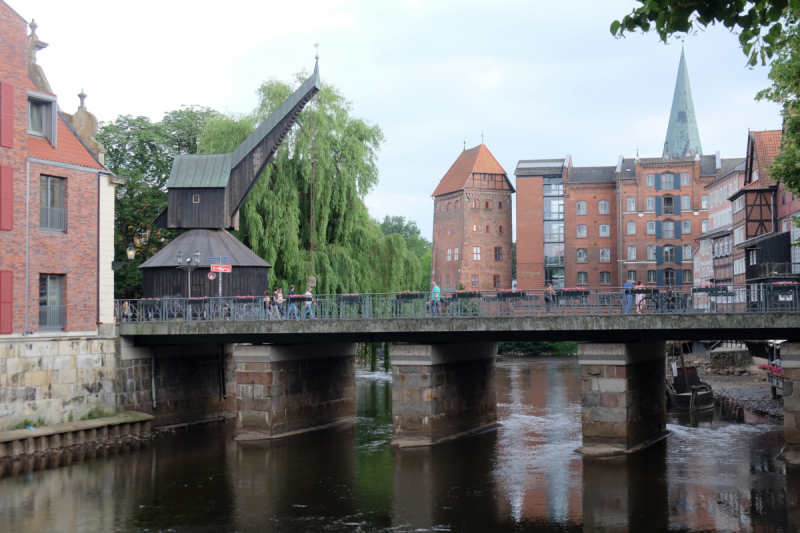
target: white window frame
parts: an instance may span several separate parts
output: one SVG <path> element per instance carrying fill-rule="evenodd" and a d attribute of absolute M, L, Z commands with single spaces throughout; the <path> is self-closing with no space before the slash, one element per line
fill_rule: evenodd
<path fill-rule="evenodd" d="M 452 249 L 448 247 L 446 257 L 446 261 L 451 261 L 451 253 Z"/>
<path fill-rule="evenodd" d="M 600 272 L 600 284 L 603 285 L 610 285 L 611 281 L 611 273 L 609 272 Z"/>
<path fill-rule="evenodd" d="M 601 248 L 599 251 L 599 262 L 602 263 L 610 263 L 611 259 L 611 250 L 608 248 Z"/>
<path fill-rule="evenodd" d="M 656 222 L 654 221 L 648 221 L 646 224 L 646 234 L 649 235 L 655 235 L 656 233 Z"/>
<path fill-rule="evenodd" d="M 650 197 L 646 197 L 646 206 L 645 210 L 649 212 L 654 212 L 655 210 L 655 197 L 649 196 Z"/>
<path fill-rule="evenodd" d="M 587 263 L 588 261 L 588 250 L 584 248 L 579 248 L 578 250 L 577 248 L 576 262 L 579 263 Z"/>
<path fill-rule="evenodd" d="M 657 281 L 657 274 L 656 270 L 648 270 L 647 273 L 647 283 L 656 283 Z"/>
<path fill-rule="evenodd" d="M 691 185 L 691 178 L 689 173 L 681 173 L 681 185 L 683 186 L 687 186 Z"/>
<path fill-rule="evenodd" d="M 586 215 L 586 201 L 577 201 L 576 204 L 576 215 Z"/>
<path fill-rule="evenodd" d="M 57 147 L 57 140 L 58 108 L 57 99 L 55 96 L 29 90 L 27 93 L 28 101 L 28 113 L 30 113 L 30 103 L 34 102 L 42 105 L 42 132 L 38 132 L 28 129 L 28 134 L 47 138 L 50 143 L 53 147 Z"/>
<path fill-rule="evenodd" d="M 636 222 L 634 221 L 629 221 L 627 224 L 627 235 L 636 235 Z"/>
<path fill-rule="evenodd" d="M 473 260 L 478 261 L 482 260 L 481 259 L 481 247 L 477 246 L 473 248 Z"/>
<path fill-rule="evenodd" d="M 703 220 L 701 223 L 701 233 L 707 233 L 709 229 L 709 221 L 707 220 Z"/>
<path fill-rule="evenodd" d="M 636 198 L 634 197 L 627 197 L 626 202 L 626 210 L 629 211 L 636 211 Z"/>
<path fill-rule="evenodd" d="M 610 202 L 606 200 L 600 200 L 598 203 L 598 210 L 599 214 L 609 214 L 610 212 Z"/>
<path fill-rule="evenodd" d="M 588 273 L 586 272 L 578 272 L 577 275 L 577 284 L 582 285 L 587 285 L 588 283 Z"/>
<path fill-rule="evenodd" d="M 627 252 L 628 260 L 631 261 L 635 261 L 636 259 L 636 253 L 637 247 L 635 246 L 628 246 Z"/>
<path fill-rule="evenodd" d="M 459 247 L 455 248 L 454 256 L 454 260 L 457 261 L 458 261 L 459 257 Z"/>
<path fill-rule="evenodd" d="M 646 177 L 646 186 L 649 187 L 654 187 L 655 181 L 655 175 L 653 174 L 647 174 Z"/>
<path fill-rule="evenodd" d="M 599 236 L 602 237 L 610 237 L 610 225 L 606 224 L 600 224 L 599 227 Z"/>
<path fill-rule="evenodd" d="M 682 235 L 686 235 L 691 234 L 692 229 L 691 228 L 691 221 L 689 220 L 685 220 L 683 221 L 682 222 Z"/>
<path fill-rule="evenodd" d="M 647 260 L 650 261 L 655 261 L 656 259 L 656 251 L 657 247 L 654 245 L 648 245 L 647 248 Z"/>
<path fill-rule="evenodd" d="M 681 210 L 684 211 L 690 211 L 691 209 L 691 197 L 688 195 L 685 195 L 681 196 Z"/>
<path fill-rule="evenodd" d="M 577 238 L 587 238 L 587 226 L 585 225 L 577 225 L 576 229 L 577 233 Z"/>
<path fill-rule="evenodd" d="M 682 261 L 686 261 L 690 259 L 692 255 L 692 250 L 691 245 L 687 244 L 688 245 L 683 245 L 682 256 Z"/>

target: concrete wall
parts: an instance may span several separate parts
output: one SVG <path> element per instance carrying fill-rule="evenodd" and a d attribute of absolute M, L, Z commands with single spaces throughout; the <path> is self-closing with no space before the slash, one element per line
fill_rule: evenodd
<path fill-rule="evenodd" d="M 0 431 L 10 429 L 27 418 L 34 421 L 42 417 L 47 424 L 52 424 L 77 420 L 94 408 L 115 411 L 115 388 L 116 366 L 113 337 L 94 336 L 88 337 L 23 337 L 0 340 Z"/>
<path fill-rule="evenodd" d="M 800 343 L 786 343 L 781 346 L 781 360 L 784 371 L 784 388 L 783 392 L 784 410 L 784 421 L 785 439 L 787 447 L 787 460 L 795 464 L 800 464 Z"/>

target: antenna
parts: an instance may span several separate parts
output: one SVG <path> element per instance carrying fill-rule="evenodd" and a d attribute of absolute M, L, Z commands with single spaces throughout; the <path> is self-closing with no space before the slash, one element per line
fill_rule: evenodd
<path fill-rule="evenodd" d="M 466 142 L 465 137 L 463 142 L 464 146 L 464 152 L 466 149 Z"/>
<path fill-rule="evenodd" d="M 315 59 L 319 60 L 319 43 L 315 43 L 314 45 L 315 49 Z"/>
<path fill-rule="evenodd" d="M 484 142 L 484 136 L 483 131 L 482 129 L 481 138 L 481 143 L 483 146 Z"/>

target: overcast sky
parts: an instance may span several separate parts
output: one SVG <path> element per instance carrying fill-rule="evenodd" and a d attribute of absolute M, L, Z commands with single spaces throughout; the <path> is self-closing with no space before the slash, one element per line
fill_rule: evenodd
<path fill-rule="evenodd" d="M 429 238 L 432 226 L 432 191 L 462 150 L 480 144 L 481 137 L 512 179 L 518 159 L 572 157 L 576 166 L 615 165 L 619 155 L 661 156 L 680 55 L 680 40 L 660 44 L 655 34 L 611 38 L 608 25 L 638 5 L 629 0 L 559 1 L 535 0 L 479 2 L 470 0 L 343 1 L 203 0 L 5 0 L 27 20 L 36 19 L 39 38 L 51 45 L 37 55 L 65 112 L 74 112 L 81 88 L 88 94 L 87 107 L 103 122 L 122 114 L 144 115 L 158 121 L 166 111 L 193 104 L 228 112 L 245 112 L 254 107 L 256 86 L 268 78 L 290 80 L 298 70 L 313 68 L 315 41 L 320 43 L 320 71 L 324 82 L 337 85 L 352 102 L 354 115 L 381 126 L 387 139 L 380 152 L 380 185 L 365 199 L 373 216 L 402 215 L 416 221 Z M 744 157 L 747 130 L 779 129 L 781 121 L 777 105 L 754 102 L 755 93 L 768 85 L 767 68 L 747 69 L 736 36 L 719 27 L 685 38 L 686 56 L 703 150 L 707 154 L 720 151 L 723 157 Z"/>

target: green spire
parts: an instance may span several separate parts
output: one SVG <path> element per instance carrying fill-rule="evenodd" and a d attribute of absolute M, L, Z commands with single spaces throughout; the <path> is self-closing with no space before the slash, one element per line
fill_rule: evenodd
<path fill-rule="evenodd" d="M 663 155 L 670 155 L 678 157 L 689 155 L 702 155 L 702 149 L 692 97 L 687 66 L 684 53 L 683 46 L 680 61 L 671 110 Z"/>

